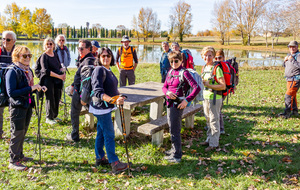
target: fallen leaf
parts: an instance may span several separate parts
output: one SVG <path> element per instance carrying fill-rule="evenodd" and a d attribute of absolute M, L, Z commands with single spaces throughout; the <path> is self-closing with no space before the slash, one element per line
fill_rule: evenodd
<path fill-rule="evenodd" d="M 126 187 L 129 186 L 129 182 L 127 181 L 125 184 Z"/>
<path fill-rule="evenodd" d="M 89 161 L 85 160 L 84 159 L 83 164 L 88 164 L 88 162 Z"/>
<path fill-rule="evenodd" d="M 147 166 L 143 166 L 142 165 L 141 170 L 146 171 L 148 167 Z"/>
<path fill-rule="evenodd" d="M 292 162 L 291 158 L 289 156 L 285 156 L 282 160 L 283 162 L 290 163 Z"/>
<path fill-rule="evenodd" d="M 91 167 L 94 173 L 97 173 L 98 171 L 98 169 L 97 168 L 92 166 L 93 167 Z"/>
<path fill-rule="evenodd" d="M 47 184 L 44 182 L 39 182 L 36 184 L 42 186 L 45 185 Z"/>
<path fill-rule="evenodd" d="M 186 183 L 190 186 L 193 187 L 194 183 L 193 185 L 193 182 L 189 182 L 191 183 Z"/>

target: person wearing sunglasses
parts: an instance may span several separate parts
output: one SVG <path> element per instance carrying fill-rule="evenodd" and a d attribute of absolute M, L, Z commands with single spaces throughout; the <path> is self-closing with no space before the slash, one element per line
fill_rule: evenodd
<path fill-rule="evenodd" d="M 70 53 L 68 49 L 65 45 L 66 41 L 66 38 L 62 33 L 55 38 L 55 42 L 57 45 L 55 51 L 58 56 L 59 59 L 61 64 L 62 64 L 62 67 L 66 68 L 70 65 L 71 59 Z"/>
<path fill-rule="evenodd" d="M 203 83 L 205 88 L 203 92 L 204 99 L 203 104 L 203 108 L 207 126 L 208 127 L 207 134 L 207 139 L 199 145 L 208 146 L 205 150 L 206 152 L 214 150 L 219 146 L 220 128 L 220 111 L 223 100 L 222 97 L 222 90 L 225 90 L 226 88 L 224 76 L 222 69 L 219 67 L 216 68 L 216 78 L 218 82 L 214 80 L 214 76 L 212 76 L 212 71 L 214 67 L 214 61 L 216 53 L 214 47 L 208 46 L 203 48 L 201 55 L 206 64 L 203 69 L 202 77 L 203 79 Z M 215 103 L 214 100 L 214 95 L 215 97 Z M 216 91 L 216 94 L 213 92 Z"/>
<path fill-rule="evenodd" d="M 171 149 L 165 152 L 166 155 L 164 159 L 172 163 L 178 163 L 181 161 L 182 153 L 181 134 L 180 136 L 182 118 L 183 110 L 187 107 L 188 103 L 192 101 L 200 91 L 200 87 L 191 75 L 187 70 L 182 70 L 184 69 L 182 65 L 183 58 L 181 52 L 177 51 L 172 51 L 168 56 L 171 68 L 167 74 L 162 90 L 165 95 L 167 100 L 167 114 L 169 129 L 171 136 Z M 182 84 L 180 81 L 180 73 L 183 72 L 183 77 L 184 81 Z M 189 87 L 193 89 L 190 94 L 186 94 Z"/>
<path fill-rule="evenodd" d="M 24 140 L 29 126 L 32 113 L 32 109 L 35 105 L 33 94 L 34 91 L 47 90 L 46 86 L 41 86 L 38 84 L 34 84 L 33 73 L 30 67 L 30 63 L 32 55 L 29 49 L 25 46 L 16 46 L 12 54 L 12 60 L 14 64 L 12 69 L 9 69 L 6 75 L 6 90 L 9 97 L 9 107 L 11 132 L 11 136 L 9 146 L 9 152 L 10 156 L 8 168 L 16 170 L 25 170 L 28 168 L 21 163 L 34 160 L 29 157 L 24 157 L 23 146 Z"/>
<path fill-rule="evenodd" d="M 59 59 L 57 54 L 54 52 L 55 48 L 55 44 L 53 39 L 48 37 L 44 41 L 43 45 L 44 49 L 44 53 L 42 54 L 40 59 L 41 67 L 41 71 L 40 84 L 45 85 L 48 89 L 46 93 L 45 92 L 46 98 L 46 123 L 53 125 L 60 121 L 62 120 L 56 116 L 58 116 L 59 108 L 59 103 L 61 98 L 63 85 L 63 81 L 65 81 L 66 76 L 64 72 L 64 68 L 62 68 L 61 63 Z"/>
<path fill-rule="evenodd" d="M 73 84 L 71 85 L 70 92 L 71 96 L 72 94 L 71 109 L 71 114 L 72 132 L 67 134 L 66 137 L 67 140 L 76 142 L 80 141 L 79 130 L 79 118 L 81 110 L 83 105 L 81 103 L 81 94 L 80 90 L 81 82 L 83 78 L 85 73 L 84 68 L 87 68 L 84 66 L 93 66 L 95 62 L 95 58 L 91 52 L 92 46 L 91 41 L 84 39 L 80 39 L 78 48 L 77 48 L 79 53 L 78 64 L 78 69 L 75 74 Z"/>
<path fill-rule="evenodd" d="M 6 67 L 12 64 L 12 59 L 11 55 L 14 49 L 16 40 L 16 34 L 12 31 L 3 31 L 2 34 L 2 44 L 0 48 L 0 59 L 1 67 Z M 0 107 L 0 139 L 4 138 L 3 137 L 3 116 L 4 108 L 6 107 Z"/>
<path fill-rule="evenodd" d="M 169 46 L 169 43 L 167 41 L 163 41 L 165 42 L 162 42 L 161 46 L 162 46 L 163 51 L 160 61 L 160 69 L 161 79 L 161 83 L 164 83 L 168 72 L 171 67 L 170 64 L 168 57 L 169 53 L 172 51 Z"/>

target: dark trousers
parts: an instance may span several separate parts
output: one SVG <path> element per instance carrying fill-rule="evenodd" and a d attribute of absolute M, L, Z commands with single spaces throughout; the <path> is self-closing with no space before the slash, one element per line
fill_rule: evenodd
<path fill-rule="evenodd" d="M 25 109 L 23 108 L 14 108 L 10 107 L 9 112 L 10 110 L 11 136 L 10 143 L 9 145 L 10 163 L 14 163 L 17 162 L 24 157 L 23 150 L 23 145 L 25 137 L 25 136 L 27 132 L 31 117 L 32 113 L 32 108 L 30 107 Z"/>
<path fill-rule="evenodd" d="M 126 86 L 126 83 L 128 79 L 128 84 L 130 85 L 134 85 L 135 83 L 135 77 L 134 70 L 128 70 L 120 69 L 120 78 L 119 76 L 120 82 L 120 87 L 125 86 Z"/>
<path fill-rule="evenodd" d="M 4 134 L 3 133 L 3 118 L 4 108 L 6 107 L 0 107 L 0 135 Z"/>
<path fill-rule="evenodd" d="M 175 107 L 169 107 L 171 108 L 167 108 L 167 116 L 168 120 L 169 130 L 171 137 L 171 141 L 172 147 L 171 149 L 173 153 L 172 153 L 175 158 L 181 158 L 182 156 L 181 134 L 181 125 L 182 119 L 183 109 L 179 109 Z"/>
<path fill-rule="evenodd" d="M 298 112 L 297 103 L 296 95 L 300 85 L 300 81 L 287 81 L 287 90 L 285 96 L 285 113 L 290 113 L 291 111 L 296 112 Z"/>
<path fill-rule="evenodd" d="M 45 80 L 44 84 L 47 88 L 47 91 L 45 92 L 46 98 L 46 116 L 47 118 L 52 120 L 56 118 L 58 115 L 59 109 L 59 105 L 62 93 L 62 82 L 60 83 L 59 79 L 55 79 L 52 77 L 47 77 Z"/>
<path fill-rule="evenodd" d="M 71 134 L 72 138 L 74 141 L 78 141 L 80 139 L 79 134 L 79 120 L 80 114 L 82 107 L 80 96 L 80 94 L 75 90 L 74 90 L 71 103 L 71 116 L 72 130 Z"/>

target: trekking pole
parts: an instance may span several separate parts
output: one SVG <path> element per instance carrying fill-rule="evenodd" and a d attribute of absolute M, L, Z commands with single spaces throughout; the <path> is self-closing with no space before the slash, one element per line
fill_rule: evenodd
<path fill-rule="evenodd" d="M 37 102 L 36 100 L 37 104 L 36 111 L 38 118 L 38 127 L 37 138 L 37 142 L 39 146 L 39 162 L 41 165 L 41 140 L 40 127 L 41 115 L 42 109 L 43 99 L 43 95 L 42 98 L 41 106 L 39 106 L 39 102 L 40 98 L 39 96 L 39 92 L 36 92 L 37 98 Z M 35 152 L 36 153 L 37 148 L 37 144 L 36 143 Z"/>
<path fill-rule="evenodd" d="M 128 171 L 128 175 L 131 175 L 130 170 L 130 166 L 129 157 L 127 143 L 126 137 L 127 133 L 126 135 L 125 121 L 124 112 L 123 105 L 119 105 L 120 116 L 121 120 L 122 129 L 124 141 L 123 141 L 125 145 L 126 155 L 127 155 Z"/>
<path fill-rule="evenodd" d="M 39 114 L 39 120 L 38 125 L 39 127 L 38 128 L 39 142 L 39 158 L 40 160 L 39 161 L 41 165 L 41 137 L 40 128 L 40 124 L 42 112 L 43 103 L 44 97 L 44 92 L 42 92 L 42 97 L 40 109 Z"/>

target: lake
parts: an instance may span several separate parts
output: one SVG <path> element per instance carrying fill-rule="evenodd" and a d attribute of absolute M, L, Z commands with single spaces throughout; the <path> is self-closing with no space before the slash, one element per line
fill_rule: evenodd
<path fill-rule="evenodd" d="M 287 53 L 285 53 L 266 51 L 239 50 L 230 49 L 224 49 L 225 57 L 228 58 L 237 57 L 237 62 L 242 66 L 248 66 L 252 67 L 261 66 L 280 66 L 283 64 L 283 60 Z M 133 47 L 135 47 L 138 55 L 139 63 L 159 63 L 160 58 L 162 54 L 162 50 L 161 46 L 157 45 L 138 45 L 134 44 Z M 36 60 L 43 52 L 42 41 L 17 41 L 17 45 L 26 45 L 31 51 L 33 57 L 31 65 L 33 66 Z M 75 67 L 75 60 L 78 55 L 77 47 L 79 42 L 67 42 L 66 46 L 69 48 L 71 56 L 71 63 L 70 67 Z M 195 65 L 204 65 L 205 63 L 201 57 L 201 53 L 202 47 L 201 49 L 193 48 L 189 48 L 192 53 L 194 59 Z M 122 44 L 115 44 L 105 43 L 101 42 L 99 46 L 105 46 L 110 48 L 113 52 L 116 57 L 117 50 Z"/>

